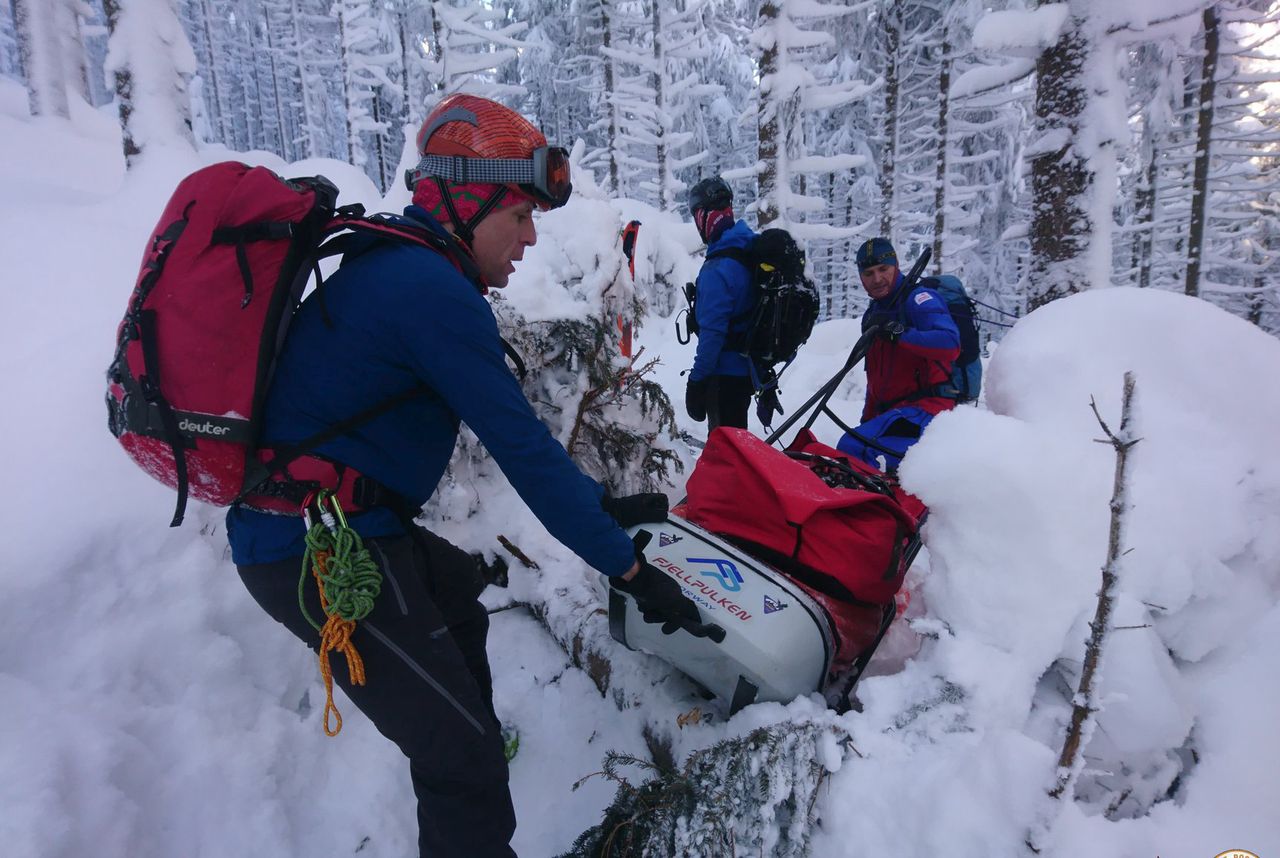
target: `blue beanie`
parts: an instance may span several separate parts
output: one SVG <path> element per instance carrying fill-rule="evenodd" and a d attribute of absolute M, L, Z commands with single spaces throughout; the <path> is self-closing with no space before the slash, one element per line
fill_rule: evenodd
<path fill-rule="evenodd" d="M 886 264 L 900 267 L 895 249 L 889 239 L 881 237 L 866 240 L 859 248 L 856 255 L 856 263 L 860 272 L 872 267 Z"/>

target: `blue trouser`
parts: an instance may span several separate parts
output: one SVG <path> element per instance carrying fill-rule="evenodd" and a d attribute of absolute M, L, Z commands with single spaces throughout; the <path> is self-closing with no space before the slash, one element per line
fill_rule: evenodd
<path fill-rule="evenodd" d="M 489 616 L 476 597 L 483 586 L 473 557 L 423 528 L 412 527 L 410 535 L 369 539 L 365 542 L 385 579 L 371 614 L 357 623 L 352 641 L 365 664 L 367 685 L 352 686 L 342 656 L 332 654 L 334 680 L 386 738 L 396 743 L 409 760 L 411 780 L 417 798 L 420 856 L 514 858 L 509 842 L 516 826 L 501 731 L 493 710 L 490 673 L 485 646 Z M 301 557 L 277 563 L 240 567 L 240 575 L 252 596 L 266 612 L 316 651 L 319 636 L 302 615 L 297 601 Z M 316 619 L 323 618 L 316 586 L 305 587 L 308 613 Z"/>
<path fill-rule="evenodd" d="M 885 472 L 895 472 L 907 449 L 917 441 L 934 416 L 917 407 L 906 406 L 892 409 L 860 425 L 842 437 L 836 446 L 839 450 L 852 455 Z"/>

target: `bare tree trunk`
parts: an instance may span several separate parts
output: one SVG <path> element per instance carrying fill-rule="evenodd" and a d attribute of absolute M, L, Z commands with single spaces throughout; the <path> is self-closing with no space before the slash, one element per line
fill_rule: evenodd
<path fill-rule="evenodd" d="M 263 115 L 258 53 L 255 35 L 255 21 L 246 19 L 242 24 L 244 35 L 237 52 L 241 54 L 240 68 L 248 70 L 242 75 L 245 82 L 245 103 L 246 129 L 249 149 L 270 149 L 266 136 L 266 123 Z"/>
<path fill-rule="evenodd" d="M 313 95 L 305 61 L 307 50 L 300 24 L 302 16 L 299 0 L 291 0 L 291 19 L 293 28 L 295 59 L 299 77 L 299 89 L 301 96 L 302 119 L 301 124 L 306 140 L 306 155 L 311 158 L 318 157 L 320 153 L 317 129 L 313 113 Z"/>
<path fill-rule="evenodd" d="M 281 96 L 276 61 L 276 49 L 274 44 L 269 7 L 263 6 L 263 19 L 276 120 L 278 128 L 281 156 L 290 161 L 297 160 L 296 149 L 289 128 Z"/>
<path fill-rule="evenodd" d="M 1216 7 L 1211 5 L 1202 12 L 1205 35 L 1205 47 L 1200 84 L 1198 122 L 1188 239 L 1185 294 L 1198 297 L 1200 275 L 1203 257 L 1210 159 L 1216 78 L 1219 49 L 1218 19 Z"/>
<path fill-rule="evenodd" d="M 1042 142 L 1041 151 L 1032 158 L 1033 214 L 1031 233 L 1033 291 L 1027 305 L 1033 310 L 1053 300 L 1081 291 L 1087 281 L 1079 259 L 1084 255 L 1092 225 L 1081 200 L 1094 178 L 1074 144 L 1087 95 L 1081 74 L 1088 47 L 1079 19 L 1071 18 L 1059 40 L 1037 59 L 1036 128 Z"/>
<path fill-rule="evenodd" d="M 86 102 L 90 102 L 90 93 L 88 73 L 82 37 L 78 3 L 74 0 L 55 0 L 53 17 L 54 33 L 57 40 L 65 84 Z"/>
<path fill-rule="evenodd" d="M 1155 235 L 1155 207 L 1157 194 L 1158 170 L 1158 154 L 1153 133 L 1148 128 L 1144 133 L 1143 155 L 1147 160 L 1144 177 L 1136 192 L 1136 222 L 1143 227 L 1134 238 L 1135 267 L 1138 271 L 1138 287 L 1147 289 L 1150 285 Z"/>
<path fill-rule="evenodd" d="M 900 91 L 898 64 L 900 45 L 900 19 L 896 4 L 890 4 L 885 20 L 886 55 L 885 78 L 885 142 L 882 150 L 879 181 L 881 198 L 881 212 L 880 235 L 892 239 L 895 203 L 895 167 L 898 139 L 898 106 Z"/>
<path fill-rule="evenodd" d="M 401 121 L 402 126 L 409 126 L 413 119 L 413 103 L 410 85 L 410 53 L 408 31 L 408 14 L 405 6 L 397 6 L 397 13 L 398 34 L 400 43 L 401 63 L 401 77 L 403 96 L 402 100 Z"/>
<path fill-rule="evenodd" d="M 441 93 L 445 92 L 449 83 L 447 67 L 447 41 L 442 22 L 438 10 L 438 2 L 432 2 L 432 28 L 436 58 L 440 69 L 440 77 L 436 84 L 437 91 Z"/>
<path fill-rule="evenodd" d="M 211 0 L 201 0 L 201 12 L 204 23 L 204 41 L 206 66 L 211 96 L 204 99 L 206 108 L 212 107 L 213 119 L 217 124 L 221 142 L 231 144 L 231 134 L 227 124 L 227 111 L 223 101 L 223 93 L 218 80 L 216 50 L 214 44 L 215 25 L 217 20 L 211 8 Z"/>
<path fill-rule="evenodd" d="M 656 154 L 658 185 L 658 207 L 665 211 L 670 208 L 672 202 L 669 198 L 669 181 L 667 164 L 668 156 L 665 132 L 666 108 L 663 83 L 665 74 L 665 60 L 662 48 L 663 30 L 662 32 L 661 5 L 667 0 L 651 0 L 652 16 L 655 102 L 657 111 L 656 134 Z"/>
<path fill-rule="evenodd" d="M 34 116 L 69 116 L 64 69 L 58 46 L 55 11 L 49 0 L 13 0 L 12 9 L 20 61 L 26 78 L 30 113 Z"/>
<path fill-rule="evenodd" d="M 1256 326 L 1262 327 L 1262 318 L 1265 301 L 1264 289 L 1267 284 L 1261 266 L 1254 276 L 1253 284 L 1255 291 L 1249 300 L 1247 319 Z M 1267 218 L 1262 222 L 1258 239 L 1258 249 L 1250 255 L 1259 257 L 1259 262 L 1263 262 L 1269 256 L 1271 245 L 1271 220 Z"/>
<path fill-rule="evenodd" d="M 932 257 L 936 274 L 941 274 L 943 270 L 943 253 L 946 222 L 949 92 L 951 79 L 952 61 L 948 39 L 944 36 L 941 49 L 942 53 L 939 78 L 939 109 L 937 127 L 938 141 L 935 186 L 935 214 L 933 252 Z"/>
<path fill-rule="evenodd" d="M 846 243 L 845 262 L 845 269 L 842 273 L 844 304 L 844 317 L 850 317 L 851 294 L 856 292 L 856 288 L 853 282 L 855 275 L 854 270 L 848 261 L 856 259 L 856 243 L 849 239 Z M 845 223 L 854 223 L 854 205 L 852 189 L 850 187 L 846 202 Z"/>
<path fill-rule="evenodd" d="M 378 188 L 384 195 L 388 189 L 388 177 L 389 171 L 385 149 L 385 135 L 383 131 L 379 131 L 374 135 L 374 139 L 378 173 Z M 381 99 L 381 86 L 372 91 L 372 117 L 375 124 L 380 124 L 382 120 Z"/>
<path fill-rule="evenodd" d="M 355 144 L 355 132 L 351 123 L 352 99 L 347 71 L 347 50 L 345 38 L 345 17 L 339 7 L 337 16 L 340 52 L 340 69 L 342 78 L 345 113 L 345 123 L 347 143 L 347 151 L 346 158 L 348 162 L 354 164 Z"/>
<path fill-rule="evenodd" d="M 778 162 L 780 151 L 784 148 L 781 144 L 778 105 L 769 99 L 766 93 L 758 92 L 758 160 L 762 167 L 758 175 L 757 214 L 758 226 L 762 229 L 781 217 L 782 213 L 777 206 Z M 779 69 L 779 51 L 776 40 L 763 50 L 759 66 L 759 76 L 761 80 L 776 79 Z M 760 26 L 775 23 L 780 13 L 779 0 L 763 0 L 760 9 Z"/>
<path fill-rule="evenodd" d="M 114 72 L 113 77 L 122 134 L 122 145 L 127 167 L 132 167 L 142 150 L 135 141 L 130 123 L 133 111 L 133 84 L 132 73 L 126 66 Z M 109 31 L 114 35 L 121 15 L 120 0 L 103 0 L 103 8 L 107 19 Z"/>
<path fill-rule="evenodd" d="M 831 300 L 836 289 L 837 282 L 834 278 L 835 262 L 835 240 L 827 243 L 824 265 L 821 282 L 826 282 L 829 301 L 828 318 L 832 318 L 834 312 L 831 308 Z M 831 173 L 828 177 L 826 200 L 826 211 L 832 214 L 828 216 L 833 220 L 836 209 L 835 200 L 835 191 L 837 183 L 837 177 L 835 173 Z M 847 314 L 842 311 L 841 317 Z"/>
<path fill-rule="evenodd" d="M 609 0 L 599 0 L 602 26 L 602 44 L 604 49 L 603 64 L 606 107 L 609 117 L 607 150 L 609 166 L 609 187 L 612 195 L 617 196 L 619 192 L 618 159 L 619 143 L 618 112 L 616 104 L 614 59 L 609 55 L 612 39 Z"/>

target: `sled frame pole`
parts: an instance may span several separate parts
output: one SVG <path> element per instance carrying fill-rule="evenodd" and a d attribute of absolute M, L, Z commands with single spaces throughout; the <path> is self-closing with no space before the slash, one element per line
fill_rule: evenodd
<path fill-rule="evenodd" d="M 879 326 L 872 326 L 864 332 L 854 345 L 843 367 L 789 418 L 766 438 L 766 443 L 772 445 L 780 438 L 808 412 L 808 418 L 802 428 L 809 429 L 823 412 L 843 429 L 849 429 L 829 407 L 828 403 L 837 388 L 850 371 L 863 360 L 879 332 Z M 926 246 L 907 275 L 902 288 L 908 290 L 913 289 L 932 255 L 932 250 Z"/>

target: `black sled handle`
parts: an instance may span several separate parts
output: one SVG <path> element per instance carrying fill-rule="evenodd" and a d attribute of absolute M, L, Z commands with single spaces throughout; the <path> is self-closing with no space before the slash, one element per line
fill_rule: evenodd
<path fill-rule="evenodd" d="M 696 623 L 686 620 L 664 622 L 662 630 L 664 634 L 671 634 L 678 629 L 682 629 L 694 636 L 708 638 L 718 645 L 725 640 L 726 632 L 722 627 L 715 623 Z M 642 554 L 644 550 L 652 540 L 654 534 L 647 530 L 639 530 L 632 539 L 638 554 Z M 698 613 L 701 617 L 701 608 Z"/>

